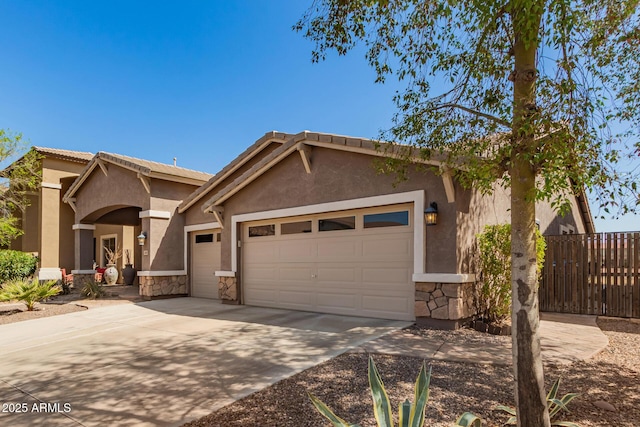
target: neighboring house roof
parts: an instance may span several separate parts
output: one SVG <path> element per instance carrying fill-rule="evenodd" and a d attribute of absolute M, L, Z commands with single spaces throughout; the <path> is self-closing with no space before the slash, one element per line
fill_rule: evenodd
<path fill-rule="evenodd" d="M 100 152 L 94 156 L 68 190 L 65 194 L 63 200 L 66 202 L 71 199 L 84 182 L 91 174 L 95 168 L 100 167 L 106 174 L 106 164 L 111 163 L 133 171 L 137 173 L 139 178 L 153 178 L 194 185 L 199 187 L 213 176 L 207 173 L 193 170 L 171 165 L 105 152 Z"/>
<path fill-rule="evenodd" d="M 576 197 L 578 203 L 580 214 L 583 220 L 586 229 L 586 233 L 590 233 L 591 234 L 596 233 L 595 225 L 586 194 L 583 189 Z"/>
<path fill-rule="evenodd" d="M 420 150 L 397 144 L 375 141 L 368 139 L 351 137 L 339 135 L 304 131 L 292 136 L 282 146 L 270 153 L 228 185 L 213 195 L 203 206 L 203 211 L 209 211 L 212 206 L 221 204 L 227 199 L 253 181 L 272 167 L 295 151 L 299 151 L 306 168 L 311 168 L 307 151 L 314 146 L 382 157 L 407 157 L 407 150 L 410 150 L 409 158 L 413 161 L 424 164 L 441 165 L 441 160 L 440 156 L 434 156 L 430 159 L 424 159 L 420 154 Z"/>
<path fill-rule="evenodd" d="M 87 163 L 94 157 L 94 153 L 60 149 L 34 146 L 33 145 L 32 149 L 41 154 L 47 157 L 52 157 L 59 158 L 64 160 L 76 162 Z"/>
<path fill-rule="evenodd" d="M 231 174 L 258 154 L 265 148 L 274 142 L 283 144 L 295 135 L 274 131 L 266 133 L 254 143 L 210 179 L 209 181 L 199 188 L 180 204 L 178 208 L 178 212 L 182 213 L 205 196 Z"/>

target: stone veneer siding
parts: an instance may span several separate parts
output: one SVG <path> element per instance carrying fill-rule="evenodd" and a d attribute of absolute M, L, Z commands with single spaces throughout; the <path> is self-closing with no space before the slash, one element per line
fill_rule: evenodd
<path fill-rule="evenodd" d="M 218 290 L 218 295 L 222 303 L 233 304 L 239 304 L 238 291 L 237 281 L 235 277 L 221 276 L 223 277 L 219 277 Z"/>
<path fill-rule="evenodd" d="M 73 278 L 73 288 L 75 289 L 82 290 L 85 285 L 89 282 L 95 281 L 95 273 L 89 274 L 80 274 L 74 273 Z"/>
<path fill-rule="evenodd" d="M 158 297 L 187 295 L 187 275 L 179 275 L 177 276 L 138 276 L 139 282 L 139 295 L 147 299 L 150 299 Z"/>
<path fill-rule="evenodd" d="M 460 321 L 475 316 L 476 312 L 474 294 L 474 283 L 416 283 L 415 302 L 415 312 L 416 320 L 425 319 L 432 319 L 448 321 Z"/>

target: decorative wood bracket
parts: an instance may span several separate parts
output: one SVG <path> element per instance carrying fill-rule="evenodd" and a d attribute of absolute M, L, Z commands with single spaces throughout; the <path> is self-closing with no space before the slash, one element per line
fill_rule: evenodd
<path fill-rule="evenodd" d="M 220 228 L 224 228 L 223 217 L 224 207 L 222 206 L 212 206 L 209 208 L 209 212 L 213 214 L 220 226 Z"/>
<path fill-rule="evenodd" d="M 150 194 L 151 193 L 150 188 L 150 182 L 149 177 L 146 176 L 140 173 L 138 173 L 137 176 L 139 178 L 148 194 Z"/>
<path fill-rule="evenodd" d="M 452 176 L 449 168 L 443 168 L 441 171 L 441 175 L 443 182 L 448 203 L 455 203 L 455 188 Z"/>
<path fill-rule="evenodd" d="M 99 158 L 98 159 L 97 157 L 96 162 L 106 177 L 107 175 L 108 177 L 108 169 L 106 164 Z"/>
<path fill-rule="evenodd" d="M 311 157 L 312 147 L 308 145 L 300 143 L 297 145 L 297 149 L 301 157 L 306 173 L 309 174 L 311 173 Z"/>
<path fill-rule="evenodd" d="M 77 212 L 77 208 L 75 204 L 76 200 L 76 198 L 69 198 L 71 199 L 67 199 L 66 201 L 70 206 L 74 212 Z"/>

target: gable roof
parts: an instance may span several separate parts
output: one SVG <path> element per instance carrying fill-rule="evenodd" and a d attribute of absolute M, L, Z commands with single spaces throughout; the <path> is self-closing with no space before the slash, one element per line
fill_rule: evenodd
<path fill-rule="evenodd" d="M 94 154 L 89 152 L 84 152 L 44 147 L 37 146 L 33 146 L 32 149 L 41 154 L 47 157 L 52 157 L 74 162 L 87 163 L 93 158 Z"/>
<path fill-rule="evenodd" d="M 370 139 L 351 137 L 333 134 L 304 131 L 290 137 L 288 141 L 265 157 L 225 187 L 213 195 L 202 207 L 205 212 L 209 211 L 212 206 L 220 204 L 253 181 L 295 151 L 304 151 L 306 146 L 315 146 L 343 151 L 347 151 L 380 157 L 406 157 L 407 150 L 411 151 L 409 157 L 413 161 L 424 164 L 441 165 L 441 157 L 436 155 L 429 159 L 425 159 L 420 156 L 420 150 L 409 146 L 376 141 Z"/>
<path fill-rule="evenodd" d="M 261 152 L 273 142 L 283 144 L 295 135 L 274 131 L 266 133 L 217 173 L 204 184 L 195 191 L 179 205 L 178 212 L 182 213 L 203 198 L 226 178 Z"/>
<path fill-rule="evenodd" d="M 116 154 L 104 152 L 99 152 L 94 156 L 68 190 L 65 194 L 63 198 L 65 202 L 72 198 L 77 191 L 91 174 L 96 167 L 104 168 L 106 163 L 110 163 L 135 172 L 141 176 L 200 186 L 213 176 L 207 173 L 147 160 Z"/>

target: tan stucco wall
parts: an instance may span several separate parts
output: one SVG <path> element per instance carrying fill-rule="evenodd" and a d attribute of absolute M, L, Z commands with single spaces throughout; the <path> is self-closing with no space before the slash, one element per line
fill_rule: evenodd
<path fill-rule="evenodd" d="M 150 209 L 150 198 L 142 183 L 137 177 L 135 172 L 112 165 L 108 165 L 108 176 L 105 176 L 100 168 L 95 169 L 78 190 L 74 196 L 76 200 L 76 223 L 92 223 L 103 215 L 120 207 L 133 206 L 146 210 Z"/>
<path fill-rule="evenodd" d="M 426 271 L 434 273 L 456 273 L 456 255 L 455 204 L 447 204 L 442 179 L 431 172 L 412 169 L 409 173 L 409 180 L 401 182 L 394 187 L 395 177 L 376 173 L 373 167 L 373 157 L 365 155 L 315 147 L 311 156 L 311 174 L 306 174 L 299 154 L 295 152 L 275 166 L 224 203 L 224 218 L 225 226 L 222 232 L 222 270 L 232 269 L 230 251 L 230 237 L 231 216 L 238 214 L 299 206 L 419 190 L 425 190 L 425 201 L 427 205 L 433 201 L 437 201 L 440 221 L 437 226 L 426 228 L 427 238 L 427 254 Z M 192 208 L 200 210 L 203 204 L 199 203 Z"/>
<path fill-rule="evenodd" d="M 190 225 L 207 223 L 215 221 L 215 219 L 212 214 L 204 213 L 201 208 L 204 202 L 208 200 L 218 191 L 224 188 L 243 173 L 254 165 L 274 150 L 280 147 L 281 143 L 272 142 L 259 153 L 249 160 L 226 178 L 219 184 L 215 187 L 210 189 L 197 203 L 184 213 L 185 217 L 185 224 Z"/>
<path fill-rule="evenodd" d="M 142 231 L 146 232 L 148 237 L 144 247 L 135 247 L 136 268 L 143 270 L 163 271 L 183 269 L 184 233 L 184 217 L 176 213 L 177 205 L 195 190 L 198 186 L 159 179 L 150 179 L 151 194 L 147 193 L 136 173 L 109 163 L 107 177 L 99 167 L 93 171 L 76 193 L 76 223 L 90 223 L 106 221 L 105 215 L 117 209 L 133 206 L 143 211 L 158 211 L 170 213 L 171 219 L 149 217 L 140 219 L 135 237 Z M 106 218 L 117 218 L 117 216 L 111 215 Z"/>
<path fill-rule="evenodd" d="M 475 243 L 477 234 L 481 233 L 485 225 L 490 225 L 507 223 L 511 221 L 510 200 L 510 191 L 495 184 L 493 194 L 485 196 L 476 190 L 463 190 L 458 188 L 456 192 L 458 209 L 457 216 L 458 225 L 457 246 L 458 272 L 463 273 L 472 273 L 476 272 L 475 259 L 476 252 Z M 548 202 L 536 202 L 536 218 L 540 224 L 540 230 L 544 235 L 559 234 L 559 224 L 569 224 L 575 227 L 577 233 L 585 233 L 585 228 L 580 216 L 579 209 L 575 197 L 571 197 L 572 203 L 572 211 L 563 217 L 556 213 Z"/>
<path fill-rule="evenodd" d="M 73 162 L 51 158 L 44 158 L 42 164 L 42 182 L 47 183 L 58 184 L 63 179 L 69 177 L 75 177 L 79 175 L 85 167 L 86 163 Z"/>

